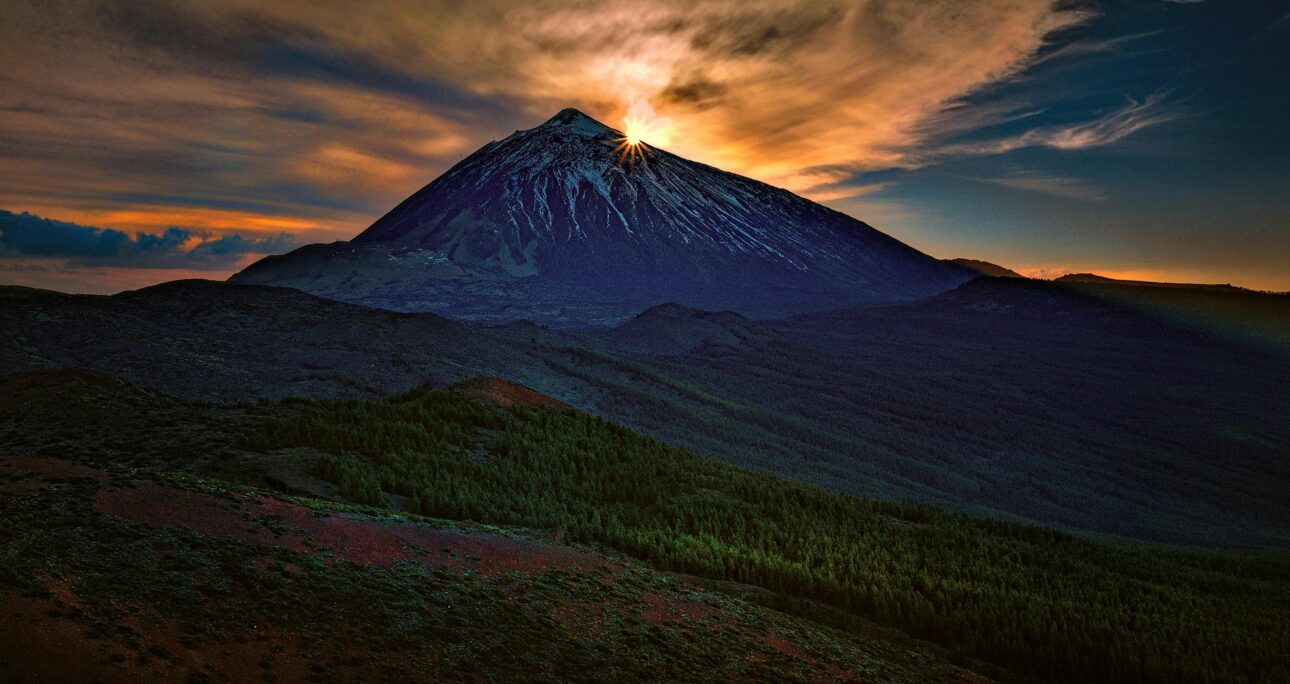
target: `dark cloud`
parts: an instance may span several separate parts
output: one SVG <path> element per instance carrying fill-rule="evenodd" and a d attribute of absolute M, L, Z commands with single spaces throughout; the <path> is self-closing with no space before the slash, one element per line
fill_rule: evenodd
<path fill-rule="evenodd" d="M 823 6 L 789 8 L 772 11 L 750 11 L 718 17 L 708 21 L 691 38 L 692 45 L 699 50 L 713 54 L 747 57 L 779 52 L 790 52 L 805 46 L 822 30 L 838 25 L 844 14 L 839 7 L 820 4 Z"/>
<path fill-rule="evenodd" d="M 120 231 L 99 229 L 40 217 L 24 212 L 20 214 L 0 210 L 0 244 L 8 254 L 41 257 L 53 256 L 88 258 L 111 256 L 117 254 L 131 242 L 130 236 Z"/>
<path fill-rule="evenodd" d="M 696 109 L 701 109 L 718 105 L 729 88 L 723 84 L 712 80 L 700 74 L 696 74 L 684 79 L 673 79 L 665 89 L 661 92 L 660 97 L 665 103 L 688 105 Z"/>
<path fill-rule="evenodd" d="M 219 11 L 205 4 L 181 5 L 153 0 L 105 0 L 91 4 L 89 12 L 111 42 L 216 75 L 232 77 L 250 75 L 274 78 L 296 78 L 346 84 L 405 97 L 467 116 L 484 109 L 516 115 L 523 107 L 503 95 L 481 96 L 468 89 L 424 73 L 415 74 L 400 69 L 378 54 L 347 44 L 322 31 L 302 23 L 287 21 L 253 10 Z"/>
<path fill-rule="evenodd" d="M 248 12 L 229 14 L 209 13 L 201 16 L 190 8 L 168 3 L 146 0 L 105 0 L 87 9 L 104 30 L 108 38 L 130 47 L 148 50 L 173 60 L 200 64 L 207 70 L 244 68 L 253 63 L 259 53 L 275 41 L 312 39 L 317 35 L 301 28 L 265 21 Z"/>
<path fill-rule="evenodd" d="M 45 218 L 25 212 L 18 214 L 0 209 L 0 258 L 59 258 L 78 265 L 163 268 L 226 269 L 248 254 L 269 254 L 283 252 L 300 244 L 295 237 L 285 233 L 263 237 L 249 237 L 235 233 L 216 237 L 204 232 L 172 227 L 159 234 L 139 233 L 132 234 L 109 228 L 99 228 Z"/>

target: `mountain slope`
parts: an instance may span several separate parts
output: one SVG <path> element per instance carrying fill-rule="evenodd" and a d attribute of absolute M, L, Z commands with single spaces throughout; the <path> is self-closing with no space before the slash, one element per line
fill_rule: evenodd
<path fill-rule="evenodd" d="M 982 277 L 928 301 L 778 321 L 753 321 L 676 307 L 659 307 L 618 331 L 564 333 L 523 322 L 493 327 L 463 325 L 429 314 L 400 314 L 337 302 L 288 289 L 189 281 L 104 298 L 0 287 L 0 372 L 75 366 L 111 372 L 185 398 L 229 401 L 288 396 L 379 396 L 427 382 L 442 386 L 482 375 L 505 377 L 560 401 L 731 463 L 857 495 L 923 502 L 1108 534 L 1175 543 L 1283 548 L 1290 543 L 1290 503 L 1283 494 L 1290 471 L 1290 362 L 1283 353 L 1258 348 L 1057 283 Z M 520 398 L 521 391 L 487 388 L 487 393 Z"/>
<path fill-rule="evenodd" d="M 646 307 L 668 301 L 706 309 L 729 309 L 761 317 L 925 296 L 944 291 L 971 277 L 968 270 L 933 259 L 850 217 L 782 190 L 645 146 L 623 148 L 623 134 L 569 108 L 541 125 L 484 146 L 395 208 L 350 242 L 308 246 L 285 255 L 266 258 L 232 277 L 232 282 L 289 286 L 333 298 L 400 310 L 434 311 L 454 318 L 495 321 L 524 318 L 555 325 L 594 325 L 618 322 Z"/>
<path fill-rule="evenodd" d="M 1186 325 L 1204 327 L 1230 338 L 1251 340 L 1273 348 L 1290 349 L 1290 293 L 1261 292 L 1225 284 L 1194 284 L 1120 280 L 1089 274 L 1070 274 L 1054 281 L 1067 287 L 1133 308 L 1157 314 Z"/>
<path fill-rule="evenodd" d="M 860 500 L 729 467 L 593 417 L 555 407 L 500 407 L 448 390 L 422 388 L 376 401 L 290 401 L 198 406 L 85 374 L 49 371 L 0 380 L 0 395 L 15 399 L 0 421 L 15 457 L 0 460 L 0 597 L 54 595 L 83 632 L 101 635 L 113 662 L 142 671 L 146 654 L 148 625 L 178 623 L 182 647 L 168 649 L 180 659 L 232 649 L 254 629 L 280 648 L 264 667 L 293 680 L 289 666 L 303 658 L 334 678 L 399 679 L 412 672 L 429 679 L 580 681 L 977 681 L 971 673 L 944 665 L 943 656 L 1006 681 L 1209 682 L 1285 681 L 1290 627 L 1282 610 L 1290 593 L 1286 559 L 1150 549 L 1081 539 L 1043 528 L 952 514 L 921 506 Z M 275 473 L 286 465 L 313 474 L 318 485 L 306 496 L 287 496 Z M 939 644 L 944 650 L 908 641 L 879 625 Z M 56 454 L 79 464 L 26 454 Z M 65 391 L 52 403 L 51 384 Z"/>
<path fill-rule="evenodd" d="M 98 464 L 13 454 L 0 459 L 0 638 L 0 680 L 7 682 L 416 681 L 457 682 L 563 681 L 818 681 L 822 671 L 833 681 L 875 682 L 988 681 L 946 661 L 939 649 L 866 626 L 845 631 L 757 603 L 768 592 L 735 585 L 735 591 L 651 568 L 620 554 L 563 542 L 547 531 L 434 519 L 349 505 L 329 493 L 300 498 L 198 473 L 211 455 L 208 444 L 169 462 L 138 470 L 140 451 L 105 457 L 104 444 L 79 436 Z M 193 417 L 192 406 L 159 398 L 142 406 L 130 399 L 119 405 L 152 417 Z M 136 432 L 135 440 L 165 444 L 182 431 L 157 430 L 155 423 Z M 57 414 L 22 396 L 27 413 L 38 421 Z M 74 390 L 75 378 L 26 378 L 22 385 L 49 381 Z M 237 411 L 224 408 L 216 425 L 224 429 L 237 423 Z M 111 397 L 98 394 L 91 410 L 113 405 Z M 114 469 L 118 463 L 132 466 L 127 476 Z M 224 478 L 247 479 L 233 470 Z"/>
<path fill-rule="evenodd" d="M 398 313 L 334 301 L 290 289 L 195 281 L 178 281 L 110 296 L 74 295 L 24 288 L 0 287 L 0 368 L 10 371 L 77 366 L 110 372 L 193 398 L 230 400 L 285 396 L 333 396 L 337 394 L 382 394 L 426 382 L 448 384 L 480 375 L 501 373 L 525 381 L 522 368 L 536 365 L 518 345 L 499 344 L 485 331 L 450 321 L 431 313 Z"/>
<path fill-rule="evenodd" d="M 774 335 L 774 331 L 733 312 L 708 312 L 669 303 L 651 307 L 621 325 L 599 333 L 600 338 L 610 341 L 619 349 L 650 354 L 674 355 L 695 352 L 701 349 L 732 350 L 746 348 L 751 342 L 764 340 Z"/>

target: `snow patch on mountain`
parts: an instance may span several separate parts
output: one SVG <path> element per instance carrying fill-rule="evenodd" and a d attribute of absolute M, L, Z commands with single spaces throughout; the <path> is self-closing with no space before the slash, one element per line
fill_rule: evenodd
<path fill-rule="evenodd" d="M 644 145 L 626 152 L 623 134 L 571 108 L 540 125 L 484 146 L 389 212 L 348 244 L 263 260 L 234 277 L 237 282 L 288 285 L 334 298 L 405 310 L 432 310 L 452 316 L 493 321 L 524 318 L 555 324 L 610 324 L 663 301 L 764 316 L 921 297 L 945 291 L 970 277 L 966 269 L 937 261 L 852 218 L 785 191 Z M 445 262 L 425 269 L 425 252 L 444 255 Z"/>

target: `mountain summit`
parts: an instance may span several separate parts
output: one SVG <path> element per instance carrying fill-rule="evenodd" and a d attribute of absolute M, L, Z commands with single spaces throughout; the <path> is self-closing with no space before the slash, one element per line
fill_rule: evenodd
<path fill-rule="evenodd" d="M 564 109 L 543 124 L 485 145 L 416 193 L 349 242 L 307 246 L 284 255 L 265 258 L 232 277 L 233 282 L 288 286 L 336 299 L 400 310 L 428 310 L 465 320 L 500 321 L 524 318 L 547 324 L 574 326 L 615 324 L 652 305 L 670 301 L 705 309 L 727 309 L 753 316 L 772 316 L 921 297 L 942 292 L 972 277 L 965 269 L 938 261 L 850 217 L 772 186 L 684 159 L 644 144 L 628 149 L 622 133 L 574 109 Z"/>

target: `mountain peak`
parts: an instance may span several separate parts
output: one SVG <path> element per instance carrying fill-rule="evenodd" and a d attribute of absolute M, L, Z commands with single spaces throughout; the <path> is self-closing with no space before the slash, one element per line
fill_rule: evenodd
<path fill-rule="evenodd" d="M 542 124 L 539 128 L 565 128 L 577 133 L 595 136 L 618 135 L 617 131 L 575 108 L 565 108 Z"/>
<path fill-rule="evenodd" d="M 939 262 L 850 217 L 768 185 L 658 150 L 645 150 L 646 164 L 624 163 L 621 133 L 570 107 L 542 124 L 483 146 L 396 207 L 352 241 L 261 261 L 234 277 L 236 283 L 288 286 L 333 298 L 406 311 L 432 311 L 462 319 L 496 322 L 525 318 L 547 325 L 578 327 L 616 325 L 645 308 L 668 300 L 707 310 L 734 310 L 745 316 L 782 316 L 814 310 L 919 298 L 946 291 L 969 278 L 967 270 Z"/>

